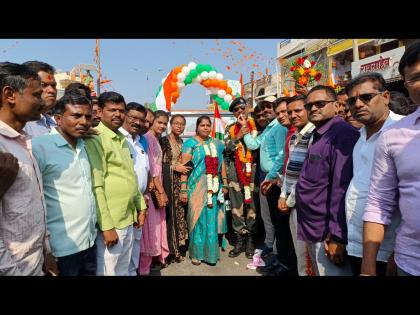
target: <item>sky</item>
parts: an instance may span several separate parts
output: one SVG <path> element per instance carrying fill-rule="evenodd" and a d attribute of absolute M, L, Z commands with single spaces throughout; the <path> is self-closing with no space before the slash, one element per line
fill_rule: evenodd
<path fill-rule="evenodd" d="M 211 65 L 224 75 L 224 79 L 238 80 L 242 72 L 244 84 L 249 81 L 250 73 L 253 69 L 256 80 L 268 69 L 270 74 L 275 72 L 276 45 L 283 39 L 113 39 L 100 39 L 100 55 L 103 79 L 113 80 L 108 84 L 104 85 L 101 90 L 115 91 L 122 94 L 127 102 L 134 101 L 141 103 L 153 102 L 157 91 L 162 80 L 171 69 L 192 61 Z M 69 71 L 78 64 L 94 64 L 95 39 L 0 39 L 0 60 L 20 63 L 30 60 L 37 60 L 49 63 L 58 70 Z M 179 98 L 173 109 L 205 109 L 209 101 L 209 97 L 202 86 L 198 84 L 192 84 L 183 89 Z M 96 74 L 92 73 L 95 78 Z"/>

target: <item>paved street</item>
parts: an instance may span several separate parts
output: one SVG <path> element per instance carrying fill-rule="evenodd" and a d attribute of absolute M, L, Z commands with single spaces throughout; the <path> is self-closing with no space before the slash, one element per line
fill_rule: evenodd
<path fill-rule="evenodd" d="M 219 262 L 214 266 L 203 263 L 198 266 L 193 265 L 188 257 L 188 251 L 186 259 L 182 262 L 178 263 L 172 263 L 166 268 L 159 270 L 152 270 L 151 275 L 154 276 L 222 276 L 262 276 L 256 270 L 248 269 L 246 268 L 247 264 L 251 263 L 251 260 L 246 258 L 244 253 L 235 258 L 228 257 L 228 253 L 233 247 L 233 243 L 229 243 L 226 251 L 221 251 L 221 256 Z"/>

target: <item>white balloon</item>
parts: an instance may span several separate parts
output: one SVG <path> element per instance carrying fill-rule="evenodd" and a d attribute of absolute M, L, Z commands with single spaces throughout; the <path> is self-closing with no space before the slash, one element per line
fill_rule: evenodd
<path fill-rule="evenodd" d="M 207 80 L 209 77 L 209 73 L 205 71 L 204 71 L 200 73 L 202 80 Z"/>
<path fill-rule="evenodd" d="M 184 88 L 185 86 L 185 84 L 181 82 L 177 82 L 178 89 L 180 90 Z"/>
<path fill-rule="evenodd" d="M 166 79 L 167 78 L 163 78 L 161 82 L 162 82 L 163 85 L 164 83 Z"/>
<path fill-rule="evenodd" d="M 218 88 L 210 88 L 211 93 L 213 94 L 217 94 L 218 90 Z"/>
<path fill-rule="evenodd" d="M 197 64 L 195 62 L 191 62 L 188 64 L 188 68 L 191 70 L 194 70 L 196 68 Z"/>
<path fill-rule="evenodd" d="M 217 94 L 220 98 L 224 98 L 226 94 L 226 91 L 222 89 L 219 89 L 217 93 Z"/>
<path fill-rule="evenodd" d="M 201 75 L 199 75 L 195 78 L 197 83 L 199 83 L 203 80 L 202 79 Z"/>
<path fill-rule="evenodd" d="M 183 72 L 179 72 L 177 75 L 178 81 L 180 82 L 184 82 L 186 77 L 186 76 Z"/>
<path fill-rule="evenodd" d="M 182 67 L 182 72 L 186 75 L 188 75 L 190 71 L 191 70 L 187 67 L 186 66 Z"/>
<path fill-rule="evenodd" d="M 229 103 L 230 102 L 232 101 L 232 95 L 228 94 L 227 93 L 224 97 L 224 100 Z"/>
<path fill-rule="evenodd" d="M 223 80 L 223 74 L 221 73 L 217 73 L 217 77 L 216 75 L 217 80 Z"/>
<path fill-rule="evenodd" d="M 216 79 L 217 73 L 213 70 L 209 72 L 209 78 L 212 79 Z"/>

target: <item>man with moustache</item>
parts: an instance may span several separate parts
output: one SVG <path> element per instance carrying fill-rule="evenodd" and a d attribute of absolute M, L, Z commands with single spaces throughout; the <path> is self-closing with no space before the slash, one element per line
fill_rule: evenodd
<path fill-rule="evenodd" d="M 92 99 L 92 127 L 94 128 L 98 126 L 101 121 L 101 115 L 102 111 L 98 103 L 98 98 L 95 96 L 93 96 Z"/>
<path fill-rule="evenodd" d="M 125 114 L 125 101 L 122 95 L 115 92 L 104 92 L 98 97 L 99 105 L 102 109 L 101 123 L 95 128 L 100 134 L 86 140 L 86 148 L 91 165 L 93 189 L 97 205 L 97 216 L 100 232 L 97 238 L 97 275 L 114 275 L 127 276 L 133 248 L 133 224 L 142 221 L 146 205 L 142 195 L 138 189 L 137 179 L 134 170 L 134 165 L 126 138 L 118 129 L 122 126 Z"/>
<path fill-rule="evenodd" d="M 347 275 L 351 274 L 349 267 L 346 263 L 345 248 L 347 241 L 347 229 L 345 215 L 345 193 L 352 177 L 352 150 L 359 137 L 359 131 L 345 122 L 336 115 L 337 109 L 337 98 L 335 92 L 330 86 L 317 85 L 308 92 L 305 108 L 309 114 L 309 120 L 316 126 L 308 152 L 307 157 L 303 164 L 296 187 L 296 196 L 298 231 L 298 239 L 306 242 L 312 262 L 313 271 L 317 275 Z"/>
<path fill-rule="evenodd" d="M 255 234 L 256 212 L 255 205 L 251 196 L 249 201 L 245 202 L 245 191 L 244 185 L 240 182 L 240 178 L 236 166 L 240 165 L 243 171 L 245 171 L 245 163 L 241 162 L 236 154 L 238 147 L 242 147 L 245 153 L 247 149 L 243 139 L 244 135 L 241 130 L 241 125 L 240 121 L 246 120 L 245 116 L 245 112 L 247 105 L 246 100 L 242 97 L 238 97 L 230 104 L 229 110 L 237 120 L 226 128 L 225 143 L 225 159 L 227 171 L 227 179 L 229 183 L 229 197 L 232 203 L 232 225 L 236 235 L 237 240 L 234 247 L 229 253 L 229 257 L 233 258 L 238 256 L 244 251 L 247 258 L 250 259 L 254 256 L 254 245 L 253 234 Z M 253 158 L 253 163 L 251 163 L 250 193 L 253 194 L 254 190 L 254 184 L 256 165 Z M 255 157 L 255 151 L 253 157 Z"/>
<path fill-rule="evenodd" d="M 277 249 L 272 250 L 274 251 L 273 259 L 268 265 L 265 271 L 269 272 L 272 267 L 280 267 L 280 261 L 286 268 L 289 255 L 289 250 L 276 235 L 280 232 L 278 217 L 277 203 L 280 192 L 280 188 L 276 185 L 278 177 L 278 173 L 283 171 L 285 141 L 287 132 L 287 129 L 280 124 L 276 118 L 273 106 L 275 100 L 275 96 L 269 96 L 259 103 L 266 119 L 269 123 L 261 134 L 254 138 L 249 132 L 245 122 L 240 122 L 243 126 L 241 131 L 244 135 L 244 141 L 247 147 L 251 150 L 260 150 L 260 162 L 264 180 L 261 184 L 261 192 L 267 199 L 268 209 L 264 208 L 262 203 L 261 212 L 264 224 L 266 235 L 264 252 L 269 253 L 273 248 L 275 239 Z"/>
<path fill-rule="evenodd" d="M 416 111 L 396 122 L 381 133 L 376 145 L 368 200 L 363 217 L 364 225 L 362 275 L 377 275 L 376 263 L 381 242 L 383 242 L 387 227 L 393 223 L 393 213 L 399 210 L 401 217 L 401 222 L 396 232 L 395 249 L 395 260 L 398 276 L 420 276 L 420 215 L 418 206 L 420 202 L 420 172 L 418 159 L 420 143 L 420 109 L 418 106 Z M 420 40 L 407 47 L 400 61 L 398 69 L 404 81 L 405 86 L 413 103 L 419 106 L 420 102 Z"/>
<path fill-rule="evenodd" d="M 123 125 L 118 130 L 126 137 L 134 163 L 134 170 L 136 174 L 139 191 L 145 199 L 147 205 L 147 195 L 145 194 L 150 180 L 149 169 L 150 171 L 148 155 L 143 145 L 140 141 L 141 133 L 144 129 L 146 114 L 147 112 L 144 106 L 135 102 L 129 102 L 126 107 L 125 117 Z M 140 257 L 140 247 L 142 232 L 142 228 L 147 212 L 147 208 L 146 211 L 142 213 L 138 223 L 134 225 L 133 234 L 133 244 L 132 257 L 130 262 L 129 273 L 130 276 L 136 276 L 139 265 Z"/>
<path fill-rule="evenodd" d="M 348 96 L 346 92 L 346 89 L 341 89 L 337 94 L 337 101 L 339 104 L 339 109 L 337 114 L 347 122 L 351 125 L 357 129 L 363 128 L 363 124 L 356 120 L 352 115 L 348 106 L 346 102 L 348 98 Z"/>
<path fill-rule="evenodd" d="M 26 133 L 33 137 L 36 137 L 44 134 L 48 134 L 52 128 L 56 127 L 56 124 L 54 120 L 51 115 L 54 107 L 56 103 L 57 93 L 56 83 L 54 75 L 55 69 L 50 65 L 46 63 L 38 61 L 28 61 L 22 64 L 27 66 L 37 73 L 41 79 L 41 85 L 43 89 L 42 97 L 43 105 L 43 111 L 39 120 L 27 123 L 24 129 Z"/>
<path fill-rule="evenodd" d="M 43 92 L 39 76 L 27 66 L 6 62 L 2 62 L 0 66 L 0 179 L 0 275 L 29 275 L 40 276 L 47 272 L 57 274 L 58 270 L 50 249 L 46 230 L 45 213 L 45 201 L 43 195 L 42 179 L 38 165 L 32 153 L 31 137 L 21 130 L 28 121 L 34 121 L 39 119 L 43 109 L 41 96 Z"/>
<path fill-rule="evenodd" d="M 306 256 L 305 243 L 297 238 L 297 218 L 295 200 L 295 188 L 303 163 L 306 158 L 309 145 L 315 126 L 309 120 L 308 113 L 305 109 L 306 95 L 297 95 L 287 100 L 287 111 L 290 122 L 296 129 L 289 142 L 289 159 L 286 165 L 281 193 L 278 204 L 279 210 L 284 213 L 290 213 L 289 225 L 297 260 L 297 271 L 300 276 L 306 276 Z"/>
<path fill-rule="evenodd" d="M 346 196 L 346 218 L 348 230 L 348 238 L 347 251 L 352 269 L 353 275 L 358 276 L 361 272 L 361 266 L 363 254 L 363 216 L 368 195 L 375 147 L 379 137 L 383 130 L 404 117 L 394 113 L 389 109 L 390 97 L 390 92 L 386 90 L 386 82 L 380 73 L 363 73 L 348 83 L 346 90 L 349 97 L 346 102 L 354 118 L 365 126 L 360 131 L 360 137 L 355 146 L 353 152 L 353 177 L 348 188 Z M 388 259 L 391 265 L 395 266 L 393 262 L 393 252 L 395 240 L 395 231 L 400 221 L 399 214 L 395 212 L 392 219 L 392 224 L 387 228 L 384 239 L 379 250 L 377 259 L 376 268 L 378 275 L 385 276 Z"/>
<path fill-rule="evenodd" d="M 85 148 L 83 137 L 90 127 L 92 115 L 91 103 L 86 97 L 75 94 L 69 94 L 63 96 L 56 104 L 54 117 L 58 127 L 52 129 L 50 133 L 36 137 L 33 141 L 33 151 L 42 174 L 44 193 L 47 209 L 47 228 L 50 234 L 50 243 L 53 254 L 57 259 L 60 275 L 65 276 L 96 276 L 96 250 L 95 241 L 97 233 L 96 203 L 92 190 L 91 169 Z"/>

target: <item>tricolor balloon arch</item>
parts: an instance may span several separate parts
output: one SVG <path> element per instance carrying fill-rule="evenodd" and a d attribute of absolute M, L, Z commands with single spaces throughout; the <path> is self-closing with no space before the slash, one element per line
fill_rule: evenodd
<path fill-rule="evenodd" d="M 217 102 L 221 109 L 228 110 L 229 106 L 233 99 L 240 96 L 239 93 L 233 95 L 232 88 L 228 86 L 228 82 L 224 78 L 223 74 L 217 71 L 215 68 L 208 64 L 196 64 L 195 62 L 191 62 L 187 65 L 183 65 L 174 68 L 169 72 L 168 76 L 163 79 L 156 96 L 158 96 L 162 89 L 169 90 L 170 96 L 170 108 L 167 105 L 168 110 L 176 103 L 182 90 L 188 85 L 194 83 L 198 83 L 210 91 L 213 100 Z"/>

